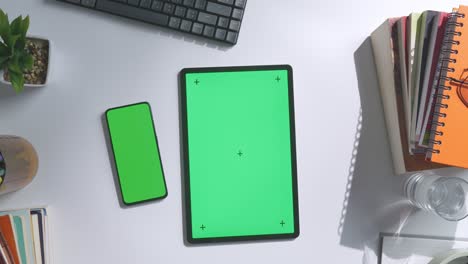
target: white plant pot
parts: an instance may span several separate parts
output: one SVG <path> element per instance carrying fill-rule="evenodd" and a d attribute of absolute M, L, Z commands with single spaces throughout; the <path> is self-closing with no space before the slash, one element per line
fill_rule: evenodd
<path fill-rule="evenodd" d="M 45 78 L 45 82 L 42 84 L 31 84 L 25 83 L 24 86 L 26 88 L 43 87 L 47 85 L 49 79 L 49 75 L 51 66 L 51 55 L 52 45 L 51 41 L 43 37 L 37 36 L 33 35 L 35 36 L 27 36 L 27 39 L 37 43 L 40 43 L 41 45 L 48 44 L 48 55 L 47 66 L 47 70 Z M 4 77 L 4 70 L 0 68 L 0 83 L 1 83 L 10 87 L 12 87 L 12 86 L 11 82 L 5 80 Z"/>

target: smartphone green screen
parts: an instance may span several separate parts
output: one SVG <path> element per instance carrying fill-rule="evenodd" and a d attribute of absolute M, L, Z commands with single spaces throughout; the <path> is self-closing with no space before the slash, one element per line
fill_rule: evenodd
<path fill-rule="evenodd" d="M 123 201 L 126 205 L 167 197 L 167 191 L 159 152 L 157 139 L 150 107 L 148 103 L 140 103 L 136 104 L 113 108 L 106 111 L 106 116 L 112 148 Z"/>
<path fill-rule="evenodd" d="M 297 237 L 299 233 L 295 155 L 293 102 L 292 97 L 292 69 L 288 66 L 270 66 L 266 67 L 255 67 L 196 69 L 187 69 L 182 72 L 183 92 L 183 109 L 185 116 L 185 134 L 186 198 L 188 241 L 192 243 L 278 238 Z"/>

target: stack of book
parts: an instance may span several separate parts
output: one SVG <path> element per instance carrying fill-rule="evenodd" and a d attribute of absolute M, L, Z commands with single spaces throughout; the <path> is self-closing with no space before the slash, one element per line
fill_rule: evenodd
<path fill-rule="evenodd" d="M 395 174 L 438 168 L 446 166 L 468 167 L 468 59 L 468 25 L 468 7 L 461 6 L 450 13 L 434 11 L 425 11 L 421 13 L 413 13 L 408 16 L 388 19 L 372 33 L 371 38 L 379 81 L 380 90 L 394 166 Z"/>
<path fill-rule="evenodd" d="M 43 207 L 38 209 L 29 209 L 9 211 L 0 212 L 0 264 L 44 264 L 49 263 L 48 258 L 47 220 L 47 212 Z"/>
<path fill-rule="evenodd" d="M 443 263 L 456 264 L 467 264 L 468 246 L 468 241 L 426 237 L 422 236 L 418 237 L 400 236 L 390 235 L 385 235 L 382 237 L 381 246 L 380 263 L 383 264 L 439 264 Z M 446 262 L 450 257 L 451 261 Z"/>

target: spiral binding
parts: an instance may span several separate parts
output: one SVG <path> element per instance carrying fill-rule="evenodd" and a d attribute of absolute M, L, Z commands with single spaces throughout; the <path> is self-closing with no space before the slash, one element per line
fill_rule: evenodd
<path fill-rule="evenodd" d="M 449 105 L 443 101 L 450 99 L 450 96 L 445 94 L 445 91 L 449 91 L 453 88 L 444 84 L 447 82 L 456 82 L 461 83 L 462 81 L 447 76 L 447 74 L 455 71 L 453 65 L 457 63 L 456 59 L 449 57 L 453 54 L 458 54 L 458 49 L 455 47 L 460 45 L 460 41 L 454 40 L 454 36 L 461 36 L 462 32 L 457 29 L 463 27 L 463 23 L 456 21 L 460 18 L 464 18 L 466 15 L 458 12 L 451 12 L 449 16 L 442 45 L 440 57 L 440 69 L 439 82 L 436 93 L 434 95 L 434 114 L 431 124 L 431 131 L 430 129 L 431 136 L 429 142 L 429 147 L 427 150 L 427 156 L 430 157 L 435 154 L 440 154 L 440 150 L 435 148 L 443 143 L 441 140 L 435 140 L 435 136 L 442 136 L 445 134 L 438 129 L 445 126 L 443 119 L 447 117 L 447 114 L 443 111 L 449 107 Z"/>

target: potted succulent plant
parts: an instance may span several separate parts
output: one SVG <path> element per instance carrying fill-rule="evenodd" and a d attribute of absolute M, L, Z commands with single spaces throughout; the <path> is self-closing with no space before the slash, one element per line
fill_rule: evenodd
<path fill-rule="evenodd" d="M 24 87 L 38 87 L 45 86 L 47 82 L 49 70 L 50 52 L 50 42 L 46 39 L 38 37 L 27 36 L 27 32 L 29 27 L 29 15 L 23 19 L 21 15 L 15 19 L 10 23 L 7 15 L 0 9 L 0 82 L 12 86 L 16 92 L 21 92 Z"/>

